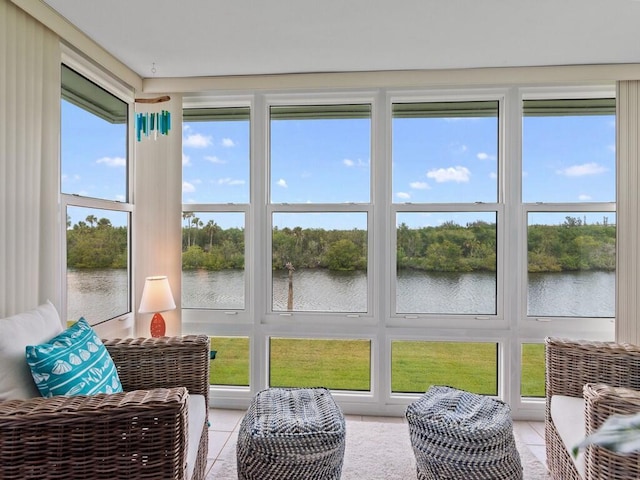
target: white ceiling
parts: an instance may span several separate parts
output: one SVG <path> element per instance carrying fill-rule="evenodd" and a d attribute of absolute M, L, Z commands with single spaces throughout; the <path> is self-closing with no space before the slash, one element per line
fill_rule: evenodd
<path fill-rule="evenodd" d="M 351 71 L 621 63 L 640 63 L 640 0 L 43 0 L 117 58 L 143 77 L 175 77 Z"/>

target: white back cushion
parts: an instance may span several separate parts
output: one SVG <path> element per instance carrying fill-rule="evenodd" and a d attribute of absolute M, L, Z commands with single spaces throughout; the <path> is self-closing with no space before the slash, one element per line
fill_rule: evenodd
<path fill-rule="evenodd" d="M 0 320 L 0 401 L 16 399 L 26 399 L 40 396 L 26 361 L 25 346 L 44 343 L 63 331 L 61 320 L 57 311 L 50 301 L 32 310 L 6 318 Z"/>

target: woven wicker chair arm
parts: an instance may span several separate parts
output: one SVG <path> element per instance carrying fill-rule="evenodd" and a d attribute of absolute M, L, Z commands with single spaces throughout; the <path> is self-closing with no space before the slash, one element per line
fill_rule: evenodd
<path fill-rule="evenodd" d="M 36 424 L 41 428 L 44 424 L 59 425 L 70 423 L 76 425 L 84 419 L 89 422 L 95 421 L 99 417 L 105 417 L 117 421 L 118 417 L 122 417 L 127 423 L 131 422 L 132 415 L 149 413 L 153 415 L 158 411 L 173 412 L 173 415 L 179 415 L 186 405 L 188 393 L 185 387 L 178 387 L 167 389 L 138 390 L 113 394 L 99 394 L 91 396 L 56 396 L 48 398 L 38 397 L 25 400 L 13 400 L 0 402 L 0 429 L 10 425 L 17 426 L 23 423 L 30 426 Z"/>
<path fill-rule="evenodd" d="M 95 479 L 118 478 L 152 479 L 169 478 L 184 479 L 187 438 L 187 389 L 182 387 L 89 396 L 41 398 L 0 402 L 0 452 L 1 478 L 13 480 L 28 478 L 52 479 L 73 478 L 91 478 Z"/>
<path fill-rule="evenodd" d="M 209 380 L 210 348 L 209 340 L 206 335 L 189 335 L 177 337 L 143 338 L 134 338 L 105 340 L 104 344 L 115 362 L 124 391 L 143 389 L 164 388 L 183 386 L 192 394 L 204 395 L 208 402 Z"/>
<path fill-rule="evenodd" d="M 585 417 L 587 434 L 593 433 L 596 430 L 612 415 L 616 414 L 621 415 L 627 415 L 640 412 L 640 391 L 624 387 L 614 387 L 603 384 L 586 384 L 584 387 L 585 409 Z"/>
<path fill-rule="evenodd" d="M 582 397 L 584 385 L 588 383 L 600 383 L 618 387 L 626 387 L 640 390 L 640 347 L 635 345 L 620 343 L 573 340 L 549 337 L 545 340 L 546 356 L 546 381 L 547 397 L 554 395 L 564 395 L 578 397 Z"/>

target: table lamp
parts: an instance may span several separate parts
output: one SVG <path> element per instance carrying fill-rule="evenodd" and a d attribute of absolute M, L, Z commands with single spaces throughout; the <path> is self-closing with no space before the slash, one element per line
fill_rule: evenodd
<path fill-rule="evenodd" d="M 176 309 L 176 307 L 169 283 L 166 276 L 152 276 L 146 278 L 139 309 L 139 313 L 154 313 L 150 326 L 150 332 L 152 337 L 157 338 L 165 335 L 166 329 L 165 321 L 160 312 Z"/>

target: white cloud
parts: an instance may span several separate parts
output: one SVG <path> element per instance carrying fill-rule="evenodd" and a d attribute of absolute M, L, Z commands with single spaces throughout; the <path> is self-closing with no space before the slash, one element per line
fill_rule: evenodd
<path fill-rule="evenodd" d="M 607 147 L 610 151 L 615 153 L 616 151 L 616 145 L 614 144 L 612 144 Z"/>
<path fill-rule="evenodd" d="M 287 188 L 288 186 L 285 180 L 284 179 L 280 179 L 277 181 L 277 185 L 283 188 Z"/>
<path fill-rule="evenodd" d="M 110 167 L 122 167 L 126 166 L 126 159 L 121 157 L 102 157 L 95 162 L 99 164 L 104 164 Z"/>
<path fill-rule="evenodd" d="M 426 182 L 415 181 L 410 183 L 410 186 L 412 189 L 421 190 L 429 189 L 430 187 L 428 183 Z"/>
<path fill-rule="evenodd" d="M 220 185 L 228 185 L 232 186 L 239 185 L 243 185 L 245 184 L 245 180 L 239 179 L 233 179 L 226 177 L 228 178 L 221 178 L 216 182 Z"/>
<path fill-rule="evenodd" d="M 436 169 L 427 172 L 427 177 L 434 179 L 437 183 L 449 182 L 453 181 L 454 182 L 461 183 L 468 182 L 470 178 L 471 172 L 466 167 L 460 166 L 453 167 Z"/>
<path fill-rule="evenodd" d="M 185 166 L 191 166 L 190 158 L 187 154 L 186 156 L 183 152 L 182 157 L 182 165 Z"/>
<path fill-rule="evenodd" d="M 582 201 L 588 201 L 592 199 L 592 197 L 590 195 L 586 194 L 580 194 L 578 197 L 579 200 Z"/>
<path fill-rule="evenodd" d="M 184 181 L 183 180 L 182 189 L 183 193 L 191 193 L 195 191 L 196 190 L 194 185 L 191 183 Z"/>
<path fill-rule="evenodd" d="M 210 146 L 212 143 L 212 136 L 207 136 L 200 134 L 191 134 L 183 137 L 183 147 L 200 148 L 204 148 Z"/>
<path fill-rule="evenodd" d="M 495 160 L 496 158 L 496 156 L 495 155 L 491 155 L 485 152 L 479 152 L 476 156 L 478 159 L 482 161 L 487 160 Z"/>
<path fill-rule="evenodd" d="M 411 197 L 409 193 L 403 192 L 398 192 L 396 195 L 399 199 L 406 200 L 410 199 Z"/>
<path fill-rule="evenodd" d="M 489 174 L 489 178 L 493 179 L 497 179 L 498 177 L 496 172 L 490 172 Z"/>
<path fill-rule="evenodd" d="M 600 165 L 594 162 L 584 164 L 580 165 L 574 165 L 561 170 L 556 171 L 557 174 L 563 175 L 571 177 L 575 177 L 589 175 L 596 175 L 604 172 L 608 170 L 607 168 Z"/>
<path fill-rule="evenodd" d="M 223 160 L 219 158 L 216 156 L 205 156 L 204 158 L 212 163 L 217 164 L 225 164 L 228 162 L 225 160 Z"/>
<path fill-rule="evenodd" d="M 232 139 L 228 138 L 223 138 L 222 143 L 221 141 L 222 146 L 228 148 L 233 147 L 236 145 L 234 141 Z"/>
<path fill-rule="evenodd" d="M 368 165 L 369 164 L 361 159 L 353 160 L 348 158 L 343 160 L 343 164 L 348 167 L 356 167 L 354 166 L 361 167 L 367 167 Z"/>
<path fill-rule="evenodd" d="M 119 195 L 121 194 L 117 195 L 116 196 L 116 201 L 123 202 L 127 201 L 126 200 L 126 197 L 123 195 Z"/>

